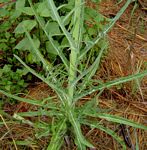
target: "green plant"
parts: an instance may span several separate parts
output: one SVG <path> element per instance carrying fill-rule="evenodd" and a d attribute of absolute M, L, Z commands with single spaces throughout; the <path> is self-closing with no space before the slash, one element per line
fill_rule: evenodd
<path fill-rule="evenodd" d="M 21 38 L 21 36 L 15 36 L 15 33 L 13 32 L 15 28 L 19 23 L 19 19 L 20 13 L 18 9 L 18 7 L 22 7 L 21 6 L 19 2 L 16 2 L 16 8 L 14 8 L 15 2 L 15 1 L 9 2 L 11 1 L 2 0 L 0 11 L 0 19 L 1 23 L 0 28 L 1 26 L 0 35 L 0 79 L 0 88 L 9 92 L 13 94 L 19 93 L 23 91 L 26 88 L 27 84 L 23 77 L 27 74 L 27 72 L 25 68 L 23 68 L 21 64 L 17 62 L 16 58 L 12 55 L 15 54 L 22 56 L 23 59 L 24 55 L 25 54 L 20 53 L 15 49 L 14 48 L 17 42 L 17 40 Z M 21 1 L 21 4 L 23 4 L 23 1 Z"/>
<path fill-rule="evenodd" d="M 28 72 L 25 68 L 23 69 L 17 69 L 16 71 L 12 71 L 11 68 L 13 66 L 9 65 L 5 65 L 1 70 L 0 68 L 0 85 L 1 89 L 5 90 L 12 93 L 18 93 L 20 90 L 20 88 L 24 88 L 26 87 L 26 83 L 25 85 L 23 78 L 22 80 L 22 76 L 26 75 Z"/>
<path fill-rule="evenodd" d="M 34 41 L 27 27 L 24 25 L 21 26 L 21 31 L 24 32 L 32 47 L 31 51 L 35 54 L 37 58 L 43 65 L 45 73 L 44 75 L 39 73 L 28 66 L 25 62 L 21 60 L 18 56 L 14 55 L 17 60 L 30 72 L 35 76 L 40 79 L 47 84 L 50 88 L 54 90 L 57 96 L 57 100 L 55 97 L 49 97 L 40 101 L 33 99 L 27 99 L 16 96 L 2 90 L 0 90 L 1 93 L 9 97 L 38 106 L 38 111 L 26 112 L 19 113 L 14 115 L 15 118 L 19 120 L 32 126 L 36 124 L 24 118 L 26 116 L 41 116 L 43 115 L 51 117 L 52 119 L 51 123 L 47 126 L 45 122 L 41 122 L 40 126 L 45 128 L 44 133 L 45 136 L 51 132 L 52 136 L 47 147 L 48 150 L 55 150 L 60 149 L 63 143 L 64 136 L 66 135 L 69 128 L 74 135 L 75 143 L 80 150 L 86 149 L 86 147 L 94 147 L 83 135 L 81 129 L 81 125 L 86 125 L 92 128 L 97 128 L 109 134 L 122 145 L 123 149 L 127 149 L 124 143 L 112 130 L 106 128 L 97 121 L 89 118 L 100 118 L 116 123 L 125 124 L 133 127 L 147 130 L 147 127 L 121 117 L 112 115 L 105 113 L 100 112 L 97 105 L 96 97 L 85 103 L 84 105 L 80 106 L 77 105 L 82 98 L 95 92 L 101 93 L 105 88 L 109 88 L 116 85 L 143 77 L 147 75 L 147 71 L 125 77 L 119 78 L 113 81 L 110 81 L 105 83 L 101 82 L 96 85 L 92 84 L 96 81 L 93 78 L 99 66 L 103 53 L 107 46 L 106 43 L 101 46 L 96 56 L 93 61 L 88 61 L 88 64 L 85 65 L 86 61 L 85 59 L 89 57 L 89 54 L 93 47 L 105 37 L 107 33 L 113 26 L 131 2 L 131 0 L 128 0 L 126 3 L 113 19 L 102 29 L 98 30 L 98 35 L 93 37 L 92 39 L 85 40 L 84 33 L 84 15 L 85 1 L 81 0 L 69 1 L 69 3 L 65 5 L 62 5 L 57 8 L 53 0 L 48 0 L 44 1 L 46 5 L 45 5 L 50 13 L 50 18 L 46 24 L 38 14 L 31 1 L 32 0 L 28 0 L 31 7 L 28 9 L 34 14 L 37 21 L 44 32 L 49 41 L 54 49 L 54 51 L 63 62 L 57 65 L 48 63 L 48 62 L 41 53 Z M 45 27 L 52 21 L 54 21 L 60 30 L 60 34 L 55 36 L 53 33 L 48 32 L 48 28 Z M 55 41 L 55 37 L 61 36 L 62 35 L 66 41 L 66 49 L 62 49 L 62 45 L 58 45 Z M 59 13 L 60 9 L 68 6 L 72 7 L 71 11 L 63 17 Z M 69 26 L 67 26 L 66 21 L 70 22 Z M 72 1 L 72 5 L 68 4 Z"/>

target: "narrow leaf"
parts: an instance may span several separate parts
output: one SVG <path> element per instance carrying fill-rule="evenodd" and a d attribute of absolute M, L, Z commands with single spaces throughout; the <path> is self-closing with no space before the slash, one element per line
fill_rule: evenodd
<path fill-rule="evenodd" d="M 147 126 L 145 126 L 135 122 L 122 117 L 108 114 L 103 113 L 101 114 L 102 113 L 99 113 L 95 114 L 90 114 L 91 117 L 98 117 L 104 119 L 108 120 L 106 121 L 111 121 L 117 123 L 123 124 L 137 128 L 138 128 L 142 129 L 147 130 Z M 84 114 L 88 116 L 90 115 L 88 114 Z"/>
<path fill-rule="evenodd" d="M 76 97 L 75 96 L 75 101 L 80 99 L 81 98 L 85 96 L 93 93 L 94 92 L 104 90 L 106 88 L 111 88 L 112 86 L 116 86 L 116 85 L 131 81 L 136 79 L 141 78 L 145 76 L 147 76 L 147 70 L 145 71 L 143 71 L 143 72 L 132 75 L 131 75 L 124 77 L 119 78 L 115 80 L 104 83 L 97 86 L 92 87 L 92 89 L 88 90 L 87 91 L 82 93 Z"/>
<path fill-rule="evenodd" d="M 61 120 L 56 127 L 56 132 L 54 132 L 50 142 L 47 148 L 47 150 L 56 150 L 60 149 L 59 145 L 60 147 L 62 143 L 62 138 L 63 140 L 62 135 L 63 137 L 66 131 L 66 118 L 62 120 Z"/>
<path fill-rule="evenodd" d="M 127 1 L 123 7 L 121 9 L 116 15 L 114 19 L 106 26 L 105 30 L 99 33 L 98 35 L 94 40 L 87 44 L 87 45 L 81 54 L 79 58 L 80 59 L 82 59 L 85 55 L 94 45 L 98 43 L 100 39 L 106 35 L 114 25 L 116 22 L 121 16 L 132 1 L 133 0 L 127 0 Z"/>
<path fill-rule="evenodd" d="M 126 150 L 126 146 L 123 140 L 112 130 L 103 126 L 98 124 L 99 123 L 94 122 L 90 122 L 87 120 L 83 121 L 81 121 L 82 124 L 90 126 L 92 128 L 97 128 L 105 132 L 113 137 L 116 141 L 122 145 L 123 149 L 124 150 Z"/>
<path fill-rule="evenodd" d="M 41 102 L 41 101 L 36 100 L 32 100 L 24 98 L 19 97 L 6 92 L 2 90 L 0 90 L 0 94 L 1 93 L 7 96 L 8 97 L 15 99 L 19 101 L 25 102 L 31 104 L 40 106 L 44 106 L 43 105 Z"/>

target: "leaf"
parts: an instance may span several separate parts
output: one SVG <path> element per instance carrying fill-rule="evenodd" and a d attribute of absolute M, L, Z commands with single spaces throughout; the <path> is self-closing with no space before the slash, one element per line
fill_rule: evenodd
<path fill-rule="evenodd" d="M 9 73 L 11 70 L 11 65 L 4 65 L 3 70 L 4 73 Z"/>
<path fill-rule="evenodd" d="M 22 9 L 25 5 L 25 0 L 17 0 L 16 3 L 16 10 L 18 10 Z"/>
<path fill-rule="evenodd" d="M 8 91 L 10 91 L 11 87 L 12 86 L 7 84 L 7 85 L 3 87 Z"/>
<path fill-rule="evenodd" d="M 114 25 L 116 22 L 121 16 L 132 1 L 133 0 L 127 0 L 127 1 L 124 5 L 116 15 L 114 19 L 105 27 L 105 30 L 104 30 L 98 34 L 96 38 L 87 45 L 86 46 L 84 50 L 84 54 L 83 52 L 82 55 L 81 54 L 80 59 L 91 49 L 94 45 L 98 43 L 100 39 L 104 37 L 110 30 Z"/>
<path fill-rule="evenodd" d="M 60 47 L 63 48 L 69 47 L 69 45 L 68 41 L 66 37 L 64 37 L 61 43 Z"/>
<path fill-rule="evenodd" d="M 26 117 L 32 117 L 37 116 L 37 117 L 45 115 L 46 116 L 51 116 L 49 117 L 58 116 L 64 116 L 56 111 L 55 113 L 55 111 L 51 111 L 41 110 L 42 111 L 38 110 L 40 111 L 36 111 L 32 112 L 34 111 L 25 112 L 17 113 L 19 116 Z"/>
<path fill-rule="evenodd" d="M 47 5 L 46 2 L 41 2 L 43 3 L 38 3 L 38 8 L 36 10 L 39 16 L 44 17 L 50 17 L 51 15 L 51 14 L 48 8 L 47 9 Z"/>
<path fill-rule="evenodd" d="M 19 74 L 19 76 L 22 76 L 27 74 L 28 72 L 29 71 L 25 68 L 21 69 L 17 69 L 16 71 L 16 74 Z"/>
<path fill-rule="evenodd" d="M 122 117 L 108 114 L 103 113 L 99 113 L 91 114 L 85 113 L 85 115 L 93 117 L 97 117 L 105 119 L 108 121 L 111 121 L 117 123 L 128 125 L 133 127 L 142 129 L 147 130 L 147 126 L 145 126 L 130 120 Z"/>
<path fill-rule="evenodd" d="M 24 146 L 25 145 L 26 146 L 31 145 L 35 144 L 34 145 L 36 144 L 32 141 L 29 140 L 31 139 L 25 139 L 24 141 L 18 140 L 17 140 L 14 142 L 18 145 Z"/>
<path fill-rule="evenodd" d="M 42 122 L 36 122 L 34 125 L 35 128 L 37 133 L 35 135 L 36 138 L 39 139 L 44 136 L 49 136 L 47 135 L 51 134 L 51 125 L 45 122 L 41 121 Z"/>
<path fill-rule="evenodd" d="M 45 29 L 44 24 L 43 24 L 41 19 L 36 12 L 31 1 L 29 0 L 28 1 L 29 3 L 34 12 L 36 19 L 43 30 L 48 39 L 51 43 L 52 45 L 55 49 L 58 54 L 66 67 L 67 71 L 69 68 L 69 62 L 65 56 L 59 48 L 55 46 L 54 42 L 52 41 L 54 41 L 52 37 L 49 35 L 47 30 Z"/>
<path fill-rule="evenodd" d="M 13 118 L 15 118 L 15 119 L 20 121 L 25 124 L 27 124 L 31 126 L 35 126 L 34 125 L 31 121 L 24 118 L 15 113 L 14 112 Z"/>
<path fill-rule="evenodd" d="M 80 123 L 90 126 L 92 128 L 97 128 L 105 132 L 110 135 L 115 139 L 116 139 L 116 141 L 122 145 L 123 149 L 124 150 L 126 150 L 126 148 L 125 144 L 121 138 L 112 130 L 108 128 L 105 128 L 104 126 L 97 124 L 99 123 L 93 122 L 89 122 L 88 120 L 84 120 L 79 122 L 82 122 Z"/>
<path fill-rule="evenodd" d="M 32 50 L 31 48 L 33 55 L 34 53 L 37 57 L 37 59 L 43 63 L 43 67 L 48 71 L 52 68 L 52 66 L 50 62 L 46 60 L 40 51 L 36 46 L 34 42 L 31 37 L 30 33 L 28 32 L 26 32 L 28 31 L 24 28 L 26 35 L 30 42 L 31 47 L 32 45 Z"/>
<path fill-rule="evenodd" d="M 59 26 L 57 22 L 48 22 L 46 25 L 45 30 L 46 30 L 49 32 L 47 33 L 54 36 L 55 35 L 60 35 L 61 33 L 60 28 L 59 30 Z"/>
<path fill-rule="evenodd" d="M 25 7 L 21 9 L 21 13 L 22 12 L 28 15 L 33 16 L 34 14 L 34 13 L 31 7 Z"/>
<path fill-rule="evenodd" d="M 11 17 L 10 15 L 11 19 L 15 19 L 19 17 L 20 16 L 22 12 L 21 13 L 21 8 L 22 10 L 24 6 L 25 8 L 25 0 L 18 0 L 16 1 L 15 10 L 12 16 Z"/>
<path fill-rule="evenodd" d="M 147 70 L 144 71 L 140 73 L 137 73 L 133 75 L 131 75 L 124 77 L 119 78 L 115 80 L 109 81 L 105 83 L 101 84 L 97 86 L 92 87 L 91 89 L 84 92 L 75 97 L 75 101 L 78 100 L 83 97 L 90 94 L 95 93 L 93 92 L 104 90 L 106 88 L 112 88 L 110 87 L 114 86 L 127 82 L 131 81 L 135 79 L 142 78 L 145 76 L 147 76 Z"/>
<path fill-rule="evenodd" d="M 69 120 L 72 125 L 74 129 L 75 134 L 78 147 L 81 149 L 82 149 L 86 146 L 93 148 L 94 147 L 91 143 L 87 141 L 85 137 L 83 135 L 81 130 L 81 126 L 80 123 L 74 114 L 74 113 L 71 109 L 69 111 L 68 110 Z"/>
<path fill-rule="evenodd" d="M 6 92 L 2 90 L 0 90 L 0 94 L 1 93 L 11 98 L 15 99 L 19 101 L 25 102 L 31 104 L 41 106 L 43 106 L 41 102 L 41 101 L 36 100 L 32 100 L 24 98 L 19 97 Z"/>
<path fill-rule="evenodd" d="M 85 10 L 84 19 L 87 20 L 97 17 L 98 13 L 97 11 L 88 7 L 86 7 Z"/>
<path fill-rule="evenodd" d="M 69 43 L 72 49 L 72 50 L 77 51 L 78 51 L 77 46 L 76 48 L 76 44 L 70 33 L 68 32 L 63 23 L 60 16 L 59 15 L 58 11 L 53 0 L 48 0 L 48 5 L 51 11 L 54 16 L 54 17 L 59 25 L 64 34 L 68 40 Z"/>
<path fill-rule="evenodd" d="M 63 119 L 63 118 L 57 123 L 55 124 L 57 124 L 56 127 L 53 123 L 52 127 L 53 125 L 53 128 L 55 128 L 53 132 L 53 135 L 49 144 L 47 148 L 47 150 L 59 150 L 60 149 L 62 145 L 60 145 L 64 142 L 63 141 L 62 135 L 63 137 L 67 129 L 66 122 L 66 118 Z"/>
<path fill-rule="evenodd" d="M 24 51 L 27 50 L 31 51 L 32 47 L 28 38 L 24 38 L 13 48 L 16 49 Z M 34 38 L 32 39 L 34 43 L 36 46 L 36 48 L 39 48 L 40 44 L 40 42 L 38 38 Z"/>
<path fill-rule="evenodd" d="M 9 48 L 7 44 L 5 43 L 0 43 L 0 49 L 3 51 L 7 51 Z M 5 55 L 2 56 L 1 54 L 0 58 L 4 56 Z"/>
<path fill-rule="evenodd" d="M 16 27 L 14 32 L 20 34 L 20 33 L 24 33 L 25 32 L 24 27 L 27 31 L 31 31 L 37 24 L 38 23 L 34 20 L 26 20 L 22 21 L 21 23 L 19 23 L 17 27 Z"/>
<path fill-rule="evenodd" d="M 49 54 L 50 53 L 56 55 L 58 55 L 57 51 L 55 50 L 50 41 L 47 41 L 46 44 L 46 48 Z M 59 43 L 58 42 L 54 40 L 54 44 L 57 46 L 59 46 Z"/>
<path fill-rule="evenodd" d="M 65 91 L 57 86 L 57 84 L 55 84 L 52 82 L 51 82 L 46 78 L 39 74 L 34 70 L 24 63 L 19 57 L 14 54 L 14 57 L 18 59 L 16 60 L 19 60 L 21 64 L 22 63 L 26 68 L 26 70 L 27 68 L 29 72 L 30 72 L 37 77 L 47 84 L 56 92 L 60 99 L 63 105 L 65 106 L 65 103 L 66 99 L 63 99 L 62 96 L 65 97 L 66 97 L 66 95 Z M 53 78 L 55 77 L 50 77 Z"/>
<path fill-rule="evenodd" d="M 41 61 L 38 59 L 37 59 L 36 55 L 32 54 L 34 53 L 29 53 L 25 58 L 27 63 L 36 63 Z"/>
<path fill-rule="evenodd" d="M 92 2 L 97 3 L 101 2 L 101 0 L 92 0 Z"/>
<path fill-rule="evenodd" d="M 0 15 L 1 19 L 4 17 L 9 16 L 9 11 L 3 8 L 0 8 Z"/>

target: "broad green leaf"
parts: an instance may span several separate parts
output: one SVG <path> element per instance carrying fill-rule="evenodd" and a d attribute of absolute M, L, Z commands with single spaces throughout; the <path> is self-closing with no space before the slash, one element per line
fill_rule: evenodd
<path fill-rule="evenodd" d="M 85 20 L 89 20 L 96 17 L 98 14 L 98 12 L 94 9 L 92 9 L 88 7 L 86 7 L 85 10 L 84 18 Z"/>
<path fill-rule="evenodd" d="M 3 8 L 0 8 L 0 15 L 1 19 L 4 17 L 9 16 L 9 11 Z"/>
<path fill-rule="evenodd" d="M 9 0 L 2 0 L 0 1 L 1 3 L 5 2 L 9 2 Z"/>
<path fill-rule="evenodd" d="M 66 67 L 67 71 L 69 67 L 69 62 L 65 56 L 59 48 L 60 47 L 57 47 L 55 46 L 53 38 L 49 35 L 47 30 L 45 28 L 44 23 L 43 25 L 42 21 L 36 12 L 31 1 L 29 0 L 28 0 L 30 5 L 34 12 L 36 19 L 43 30 L 48 39 L 51 43 L 54 48 L 60 57 Z"/>
<path fill-rule="evenodd" d="M 11 71 L 11 67 L 13 66 L 10 65 L 4 65 L 3 70 L 2 68 L 3 72 L 8 73 Z"/>
<path fill-rule="evenodd" d="M 10 16 L 12 20 L 18 18 L 21 14 L 22 13 L 21 10 L 22 9 L 25 7 L 25 1 L 27 0 L 18 0 L 14 3 L 16 3 L 15 8 L 15 13 L 14 11 L 13 15 Z"/>
<path fill-rule="evenodd" d="M 2 51 L 6 51 L 10 48 L 9 47 L 6 43 L 2 43 L 1 41 L 0 46 L 0 47 Z M 4 56 L 5 55 L 0 55 L 0 58 Z"/>
<path fill-rule="evenodd" d="M 35 20 L 26 20 L 22 21 L 21 23 L 19 23 L 17 27 L 16 27 L 14 32 L 20 34 L 20 33 L 24 33 L 25 32 L 24 28 L 24 26 L 27 31 L 31 31 L 37 24 Z"/>
<path fill-rule="evenodd" d="M 32 49 L 32 47 L 28 38 L 24 38 L 13 48 L 16 49 L 24 51 L 27 50 L 31 51 Z M 40 44 L 40 41 L 36 38 L 34 38 L 32 39 L 34 43 L 36 46 L 36 48 L 39 48 Z"/>
<path fill-rule="evenodd" d="M 10 91 L 11 87 L 11 85 L 8 85 L 8 84 L 4 86 L 5 90 Z"/>
<path fill-rule="evenodd" d="M 36 59 L 37 58 L 33 56 L 32 53 L 29 53 L 25 58 L 26 62 L 29 63 L 33 63 L 37 62 Z"/>
<path fill-rule="evenodd" d="M 22 12 L 28 15 L 33 16 L 34 14 L 34 13 L 31 7 L 25 7 L 21 9 Z"/>
<path fill-rule="evenodd" d="M 17 69 L 16 72 L 18 74 L 21 76 L 26 75 L 28 72 L 29 71 L 25 68 L 21 69 Z"/>
<path fill-rule="evenodd" d="M 41 61 L 43 64 L 44 69 L 46 69 L 46 71 L 49 71 L 52 67 L 51 63 L 45 59 L 41 52 L 40 51 L 36 46 L 34 42 L 31 37 L 30 33 L 28 32 L 26 32 L 28 31 L 24 28 L 26 35 L 28 38 L 32 47 L 32 53 L 36 55 L 40 62 Z"/>
<path fill-rule="evenodd" d="M 60 47 L 62 48 L 69 47 L 69 45 L 68 40 L 64 37 L 61 43 Z"/>
<path fill-rule="evenodd" d="M 50 34 L 52 36 L 56 35 L 60 35 L 61 33 L 60 29 L 59 28 L 59 24 L 58 26 L 57 22 L 48 22 L 46 25 L 45 29 L 49 32 L 47 33 Z"/>
<path fill-rule="evenodd" d="M 0 45 L 1 44 L 2 44 L 8 41 L 7 39 L 0 39 L 0 43 L 1 41 Z M 1 47 L 2 46 L 0 46 L 0 47 Z"/>
<path fill-rule="evenodd" d="M 16 10 L 22 9 L 25 5 L 25 1 L 27 0 L 17 0 L 16 3 Z"/>
<path fill-rule="evenodd" d="M 50 53 L 55 55 L 59 55 L 58 54 L 52 45 L 50 41 L 47 41 L 46 44 L 46 48 L 49 54 Z M 54 40 L 54 44 L 57 46 L 59 46 L 59 43 L 58 42 Z"/>
<path fill-rule="evenodd" d="M 38 8 L 36 10 L 39 16 L 44 17 L 50 17 L 51 15 L 51 14 L 48 8 L 47 9 L 47 4 L 45 0 L 44 2 L 40 3 L 38 3 Z"/>

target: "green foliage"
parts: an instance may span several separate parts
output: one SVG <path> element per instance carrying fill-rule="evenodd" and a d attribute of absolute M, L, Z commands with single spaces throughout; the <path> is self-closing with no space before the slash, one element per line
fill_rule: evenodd
<path fill-rule="evenodd" d="M 25 27 L 27 31 L 31 31 L 37 24 L 35 20 L 25 20 L 20 23 L 18 25 L 15 29 L 15 31 L 14 31 L 16 34 L 23 33 L 25 32 L 24 27 Z"/>
<path fill-rule="evenodd" d="M 36 129 L 36 137 L 39 138 L 46 136 L 51 135 L 51 139 L 47 147 L 47 150 L 57 150 L 61 148 L 64 138 L 70 130 L 78 149 L 83 150 L 87 147 L 94 148 L 94 146 L 83 136 L 81 129 L 81 125 L 87 125 L 93 128 L 97 128 L 112 136 L 116 141 L 122 145 L 123 149 L 127 149 L 121 138 L 115 134 L 112 130 L 106 128 L 98 122 L 92 121 L 91 118 L 95 118 L 104 119 L 116 123 L 125 124 L 133 127 L 147 130 L 147 127 L 118 116 L 108 114 L 108 110 L 102 110 L 98 109 L 98 95 L 91 101 L 86 103 L 82 106 L 78 106 L 77 103 L 84 97 L 97 91 L 101 93 L 106 88 L 110 88 L 117 85 L 143 77 L 147 75 L 147 71 L 118 79 L 104 83 L 99 80 L 98 85 L 94 85 L 95 81 L 93 77 L 98 69 L 101 60 L 107 48 L 108 43 L 106 37 L 107 32 L 110 30 L 126 9 L 132 0 L 128 0 L 122 8 L 110 22 L 109 22 L 100 14 L 89 8 L 85 7 L 85 0 L 64 1 L 64 4 L 58 1 L 48 0 L 34 3 L 30 0 L 26 3 L 23 1 L 18 0 L 16 4 L 16 11 L 19 12 L 19 16 L 24 15 L 24 16 L 20 23 L 15 26 L 15 36 L 18 36 L 20 39 L 18 43 L 14 48 L 18 54 L 14 53 L 14 58 L 18 60 L 19 63 L 24 66 L 23 72 L 19 70 L 15 72 L 22 76 L 29 72 L 48 85 L 56 94 L 56 99 L 50 95 L 47 99 L 44 99 L 40 101 L 33 99 L 26 99 L 7 92 L 7 87 L 0 90 L 0 93 L 17 100 L 38 106 L 38 110 L 34 111 L 18 113 L 13 116 L 16 120 L 22 121 L 22 123 L 28 124 Z M 41 121 L 35 122 L 28 120 L 24 117 L 33 117 L 36 116 L 44 116 L 52 118 L 50 122 Z M 26 64 L 34 61 L 37 65 L 41 64 L 43 71 L 38 73 L 38 70 Z M 6 65 L 2 70 L 4 72 L 10 72 L 10 66 Z M 20 53 L 26 53 L 25 57 L 31 57 L 28 55 L 32 54 L 35 58 L 24 59 L 23 55 Z M 91 28 L 86 21 L 90 21 Z M 18 144 L 23 144 L 21 140 Z M 0 74 L 5 76 L 5 73 Z M 27 143 L 24 140 L 24 145 Z"/>
<path fill-rule="evenodd" d="M 0 88 L 5 90 L 11 93 L 17 93 L 23 91 L 27 85 L 26 81 L 22 78 L 29 72 L 24 68 L 22 67 L 20 63 L 19 64 L 13 56 L 13 54 L 18 54 L 18 53 L 14 48 L 18 40 L 16 40 L 22 37 L 20 36 L 15 36 L 14 32 L 15 27 L 19 22 L 18 20 L 19 14 L 17 13 L 19 8 L 23 5 L 22 4 L 24 5 L 24 1 L 17 1 L 16 4 L 16 8 L 14 8 L 15 3 L 6 3 L 8 1 L 3 1 L 4 5 L 5 4 L 0 10 L 0 18 L 1 23 L 0 28 L 1 26 L 0 35 L 0 53 L 1 53 L 0 57 L 0 61 L 1 65 L 0 66 Z"/>
<path fill-rule="evenodd" d="M 6 65 L 1 69 L 0 70 L 0 88 L 11 93 L 16 93 L 20 92 L 20 89 L 24 89 L 25 88 L 27 84 L 26 85 L 25 81 L 21 78 L 29 72 L 24 68 L 22 69 L 18 69 L 15 71 L 12 70 L 12 66 L 10 65 Z"/>

